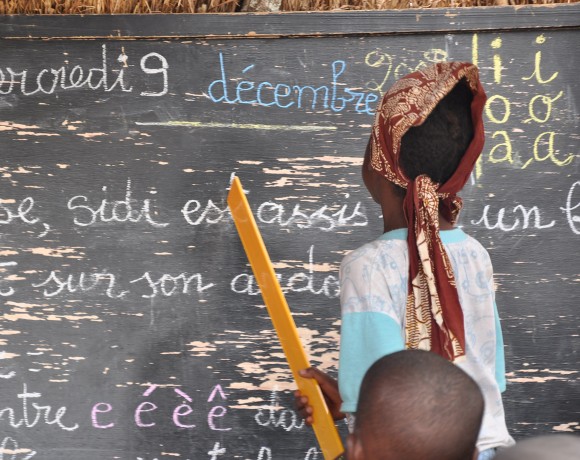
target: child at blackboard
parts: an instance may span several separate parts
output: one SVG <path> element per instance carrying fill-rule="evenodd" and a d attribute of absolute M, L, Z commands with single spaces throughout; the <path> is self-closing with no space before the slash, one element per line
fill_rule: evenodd
<path fill-rule="evenodd" d="M 362 382 L 355 426 L 347 441 L 348 460 L 423 460 L 427 459 L 446 460 L 474 460 L 477 452 L 476 443 L 481 424 L 484 407 L 483 395 L 474 380 L 458 367 L 434 353 L 420 350 L 404 350 L 384 356 L 375 362 L 366 373 Z"/>
<path fill-rule="evenodd" d="M 406 348 L 430 350 L 457 364 L 479 384 L 485 399 L 485 413 L 478 444 L 481 460 L 492 458 L 497 447 L 514 444 L 506 428 L 501 392 L 505 389 L 503 341 L 495 301 L 491 263 L 487 251 L 476 241 L 454 225 L 462 204 L 457 194 L 468 179 L 483 147 L 484 137 L 482 114 L 486 97 L 480 82 L 477 67 L 468 63 L 439 63 L 406 76 L 395 83 L 383 97 L 377 109 L 362 168 L 364 183 L 374 200 L 381 206 L 385 233 L 375 240 L 353 251 L 344 258 L 340 271 L 342 318 L 339 370 L 339 386 L 343 412 L 355 415 L 361 381 L 367 369 L 380 357 Z M 305 374 L 314 378 L 322 374 L 311 371 Z M 297 404 L 304 406 L 304 400 L 297 395 Z"/>

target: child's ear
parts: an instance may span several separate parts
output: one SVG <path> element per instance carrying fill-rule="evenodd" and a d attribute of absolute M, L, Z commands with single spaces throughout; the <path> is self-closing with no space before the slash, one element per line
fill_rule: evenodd
<path fill-rule="evenodd" d="M 347 436 L 347 447 L 346 456 L 347 460 L 364 460 L 364 456 L 360 439 L 356 434 L 352 433 Z"/>

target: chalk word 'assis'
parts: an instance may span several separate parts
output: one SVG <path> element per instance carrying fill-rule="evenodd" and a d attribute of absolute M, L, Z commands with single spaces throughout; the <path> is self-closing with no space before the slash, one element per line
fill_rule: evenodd
<path fill-rule="evenodd" d="M 255 68 L 253 64 L 245 67 L 241 72 L 242 76 L 236 79 L 232 79 L 232 74 L 226 71 L 223 53 L 219 53 L 220 77 L 210 83 L 207 89 L 208 98 L 214 103 L 245 104 L 267 107 L 272 106 L 284 109 L 291 108 L 318 110 L 329 109 L 333 112 L 340 112 L 349 108 L 357 113 L 372 115 L 379 97 L 376 93 L 347 87 L 340 79 L 345 72 L 347 67 L 346 61 L 336 60 L 330 64 L 332 74 L 329 78 L 330 83 L 316 87 L 309 85 L 292 85 L 285 83 L 274 83 L 267 81 L 258 81 L 259 77 L 251 77 L 251 71 Z"/>
<path fill-rule="evenodd" d="M 97 67 L 85 68 L 80 65 L 76 65 L 71 68 L 66 64 L 56 68 L 43 68 L 34 75 L 28 70 L 15 70 L 10 67 L 0 68 L 0 95 L 6 95 L 16 93 L 26 96 L 31 96 L 39 93 L 50 95 L 58 91 L 72 90 L 81 88 L 109 92 L 116 90 L 123 92 L 133 92 L 133 87 L 126 82 L 126 73 L 128 57 L 123 51 L 118 56 L 116 61 L 120 64 L 118 69 L 111 69 L 107 55 L 107 45 L 103 44 L 101 48 L 101 61 Z M 139 96 L 164 96 L 168 91 L 168 63 L 164 56 L 158 53 L 152 52 L 141 57 L 139 64 L 141 71 L 148 75 L 159 75 L 160 79 L 155 81 L 156 91 L 142 90 Z"/>
<path fill-rule="evenodd" d="M 315 295 L 323 295 L 328 298 L 336 298 L 340 295 L 339 281 L 338 277 L 334 275 L 326 275 L 320 280 L 316 280 L 313 254 L 314 248 L 313 244 L 308 251 L 309 256 L 309 260 L 307 272 L 297 272 L 288 277 L 276 272 L 276 276 L 284 292 L 308 292 Z M 260 290 L 255 280 L 254 276 L 247 273 L 243 273 L 234 277 L 230 284 L 231 290 L 238 294 L 244 294 L 254 296 L 260 294 Z M 314 286 L 318 283 L 318 289 Z"/>
<path fill-rule="evenodd" d="M 260 204 L 256 212 L 256 220 L 263 224 L 275 224 L 283 228 L 294 226 L 301 229 L 307 229 L 311 228 L 328 232 L 341 227 L 362 226 L 368 225 L 368 220 L 362 209 L 362 205 L 359 201 L 354 205 L 354 209 L 349 210 L 349 204 L 341 204 L 338 210 L 334 211 L 331 207 L 324 205 L 313 211 L 303 209 L 300 204 L 295 204 L 290 212 L 282 204 L 269 201 Z M 223 221 L 231 220 L 231 215 L 227 206 L 219 207 L 210 198 L 204 206 L 199 200 L 190 200 L 186 202 L 181 211 L 184 218 L 189 225 L 196 226 L 202 224 L 216 224 Z"/>

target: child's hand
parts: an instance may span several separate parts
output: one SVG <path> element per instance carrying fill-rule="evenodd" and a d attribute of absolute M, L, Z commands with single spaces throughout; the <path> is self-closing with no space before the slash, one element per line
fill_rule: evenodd
<path fill-rule="evenodd" d="M 338 382 L 327 374 L 313 367 L 299 371 L 302 377 L 315 379 L 318 383 L 324 396 L 327 405 L 329 409 L 330 413 L 334 420 L 340 420 L 345 418 L 345 414 L 340 411 L 342 400 L 338 388 Z M 298 389 L 294 394 L 295 404 L 297 410 L 304 419 L 306 424 L 310 426 L 313 422 L 313 408 L 308 403 L 308 398 L 302 394 Z"/>

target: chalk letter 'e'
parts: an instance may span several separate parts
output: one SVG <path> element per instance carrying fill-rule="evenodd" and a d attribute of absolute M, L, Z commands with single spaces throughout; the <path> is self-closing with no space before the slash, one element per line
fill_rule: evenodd
<path fill-rule="evenodd" d="M 279 83 L 275 86 L 274 95 L 275 105 L 281 108 L 287 108 L 294 105 L 295 101 L 291 101 L 284 105 L 280 101 L 280 99 L 289 97 L 292 93 L 292 89 L 288 84 Z M 284 91 L 283 93 L 279 90 L 284 87 Z"/>
<path fill-rule="evenodd" d="M 111 428 L 116 424 L 110 423 L 106 425 L 100 425 L 97 419 L 97 413 L 106 413 L 112 411 L 112 406 L 107 403 L 98 403 L 93 406 L 91 413 L 92 424 L 94 428 L 106 429 Z M 99 409 L 99 406 L 104 406 L 106 409 Z"/>
<path fill-rule="evenodd" d="M 144 423 L 141 419 L 141 412 L 151 412 L 157 409 L 156 405 L 150 402 L 143 402 L 136 408 L 135 413 L 135 417 L 134 415 L 136 425 L 140 427 L 151 427 L 155 425 L 155 421 L 148 424 Z M 149 408 L 145 409 L 146 405 Z"/>
<path fill-rule="evenodd" d="M 194 424 L 188 425 L 181 423 L 178 417 L 190 415 L 193 411 L 190 405 L 184 404 L 181 405 L 176 407 L 173 413 L 173 421 L 175 425 L 181 428 L 193 428 L 197 425 Z M 181 410 L 184 409 L 184 411 Z"/>
<path fill-rule="evenodd" d="M 227 409 L 225 407 L 221 406 L 216 406 L 212 408 L 208 414 L 208 424 L 211 430 L 218 431 L 229 431 L 233 428 L 219 428 L 215 426 L 213 419 L 218 417 L 222 417 L 227 413 Z M 217 413 L 218 411 L 219 409 L 219 413 Z"/>

